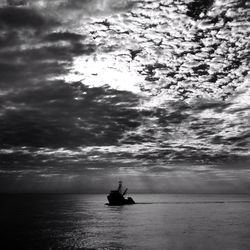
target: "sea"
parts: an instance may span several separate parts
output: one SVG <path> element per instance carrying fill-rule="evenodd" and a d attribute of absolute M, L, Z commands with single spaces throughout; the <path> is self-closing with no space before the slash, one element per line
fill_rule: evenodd
<path fill-rule="evenodd" d="M 153 194 L 137 194 L 131 195 L 138 204 L 133 205 L 119 206 L 106 206 L 106 195 L 58 194 L 25 194 L 7 195 L 0 195 L 0 249 L 6 250 L 13 249 L 38 250 L 42 249 L 51 250 L 59 249 L 76 250 L 92 250 L 96 249 L 115 250 L 121 249 L 162 250 L 237 250 L 250 250 L 250 195 L 207 195 Z"/>

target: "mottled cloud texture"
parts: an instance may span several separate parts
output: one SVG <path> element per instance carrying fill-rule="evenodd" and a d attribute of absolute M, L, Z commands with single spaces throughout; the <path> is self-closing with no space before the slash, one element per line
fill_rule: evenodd
<path fill-rule="evenodd" d="M 108 190 L 114 181 L 122 178 L 137 192 L 217 192 L 248 193 L 250 185 L 250 125 L 249 46 L 249 2 L 240 0 L 215 1 L 183 0 L 176 1 L 76 0 L 58 0 L 54 1 L 40 0 L 0 0 L 0 192 L 97 192 Z"/>

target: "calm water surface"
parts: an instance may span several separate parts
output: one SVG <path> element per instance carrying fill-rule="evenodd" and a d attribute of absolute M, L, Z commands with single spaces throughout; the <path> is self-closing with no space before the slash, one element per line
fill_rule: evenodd
<path fill-rule="evenodd" d="M 1 249 L 51 249 L 106 249 L 110 250 L 115 249 L 190 249 L 233 250 L 250 249 L 250 196 L 228 195 L 132 195 L 139 204 L 129 206 L 117 207 L 104 206 L 106 195 L 1 195 L 0 217 Z"/>

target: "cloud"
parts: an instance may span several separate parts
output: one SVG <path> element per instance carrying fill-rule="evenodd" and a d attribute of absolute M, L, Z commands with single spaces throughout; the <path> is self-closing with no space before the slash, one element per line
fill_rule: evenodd
<path fill-rule="evenodd" d="M 188 5 L 188 10 L 187 15 L 188 15 L 194 18 L 199 18 L 201 14 L 206 14 L 206 13 L 212 5 L 214 2 L 214 0 L 197 0 L 190 2 Z"/>
<path fill-rule="evenodd" d="M 44 18 L 43 16 L 33 9 L 26 8 L 10 7 L 7 6 L 5 7 L 0 8 L 0 22 L 1 28 L 6 28 L 4 27 L 13 28 L 21 28 L 25 27 L 30 28 L 42 28 L 42 27 L 54 24 L 56 23 L 52 20 Z"/>
<path fill-rule="evenodd" d="M 87 13 L 91 14 L 106 13 L 112 13 L 122 11 L 126 11 L 130 9 L 135 5 L 136 1 L 124 0 L 84 0 L 86 1 L 78 0 L 71 0 L 69 1 L 64 2 L 60 5 L 66 8 L 75 9 L 84 9 Z"/>
<path fill-rule="evenodd" d="M 45 36 L 45 41 L 52 42 L 67 41 L 78 42 L 85 38 L 83 35 L 78 34 L 70 32 L 54 32 Z"/>
<path fill-rule="evenodd" d="M 128 161 L 140 164 L 153 165 L 185 163 L 218 165 L 219 166 L 234 163 L 235 167 L 246 166 L 249 162 L 249 151 L 248 147 L 250 135 L 244 121 L 236 121 L 232 118 L 239 116 L 241 111 L 232 115 L 233 117 L 228 116 L 227 112 L 234 104 L 223 105 L 219 108 L 219 103 L 210 101 L 212 105 L 208 106 L 200 101 L 191 106 L 183 103 L 171 103 L 163 109 L 158 109 L 154 111 L 135 109 L 138 104 L 138 96 L 125 92 L 110 89 L 106 87 L 90 88 L 79 83 L 72 87 L 63 82 L 51 82 L 47 89 L 40 88 L 21 92 L 12 96 L 7 95 L 11 105 L 5 107 L 2 117 L 2 131 L 4 131 L 1 144 L 6 145 L 55 148 L 51 150 L 54 160 L 58 161 L 56 148 L 60 147 L 69 148 L 84 147 L 94 147 L 89 151 L 84 149 L 73 149 L 62 156 L 64 160 L 69 157 L 69 161 L 73 164 L 75 160 L 81 163 L 81 157 L 95 163 L 107 161 L 124 163 Z M 41 94 L 49 91 L 49 95 Z M 36 155 L 36 151 L 30 155 Z"/>
<path fill-rule="evenodd" d="M 121 135 L 124 130 L 136 127 L 140 123 L 137 121 L 138 111 L 129 108 L 130 105 L 136 105 L 137 101 L 137 97 L 132 94 L 121 92 L 107 88 L 89 88 L 83 85 L 79 86 L 81 92 L 63 81 L 55 81 L 53 82 L 43 83 L 32 88 L 23 89 L 18 92 L 13 92 L 5 96 L 6 100 L 1 112 L 1 132 L 2 130 L 1 141 L 1 145 L 32 146 L 36 147 L 39 146 L 66 146 L 93 145 L 103 145 L 116 144 Z"/>
<path fill-rule="evenodd" d="M 170 190 L 180 190 L 173 183 L 187 178 L 202 186 L 204 181 L 204 190 L 214 183 L 220 188 L 219 181 L 238 183 L 243 179 L 243 172 L 248 176 L 249 156 L 249 100 L 247 34 L 247 4 L 228 1 L 226 5 L 220 1 L 170 1 L 166 4 L 155 1 L 63 1 L 27 1 L 0 2 L 0 122 L 1 164 L 0 171 L 10 183 L 15 181 L 41 183 L 45 180 L 62 180 L 66 183 L 82 178 L 103 178 L 108 181 L 118 176 L 139 178 L 142 183 L 152 183 L 151 177 L 162 177 L 164 181 L 173 179 Z M 185 188 L 195 189 L 186 184 Z M 244 6 L 238 11 L 239 5 Z"/>
<path fill-rule="evenodd" d="M 34 85 L 39 84 L 52 78 L 57 78 L 66 74 L 72 65 L 73 56 L 88 55 L 96 51 L 96 46 L 93 42 L 85 41 L 85 36 L 74 32 L 70 32 L 66 30 L 60 30 L 62 27 L 59 21 L 51 15 L 44 12 L 40 9 L 34 9 L 28 5 L 24 7 L 2 6 L 0 9 L 0 24 L 2 28 L 0 36 L 0 65 L 1 69 L 0 74 L 1 79 L 0 86 L 3 88 L 25 88 Z"/>
<path fill-rule="evenodd" d="M 86 19 L 86 33 L 96 41 L 99 53 L 94 59 L 97 64 L 105 59 L 114 69 L 127 71 L 127 75 L 133 74 L 133 85 L 139 85 L 142 92 L 156 97 L 163 102 L 171 99 L 192 101 L 193 98 L 218 98 L 222 100 L 228 99 L 242 83 L 247 73 L 247 55 L 245 25 L 247 18 L 247 7 L 239 13 L 235 4 L 231 2 L 225 5 L 220 2 L 208 1 L 193 1 L 188 4 L 184 2 L 175 3 L 170 1 L 168 5 L 158 3 L 146 2 L 145 4 L 137 3 L 131 11 L 120 17 L 108 15 L 104 17 L 100 16 L 92 19 Z M 187 16 L 188 9 L 192 9 L 196 16 L 203 14 L 198 21 L 194 21 L 192 17 Z M 130 52 L 132 48 L 136 51 L 141 51 L 131 58 Z M 117 58 L 122 62 L 118 65 L 111 62 Z M 83 71 L 80 71 L 82 77 L 89 75 Z M 123 66 L 123 62 L 127 65 L 130 67 Z"/>

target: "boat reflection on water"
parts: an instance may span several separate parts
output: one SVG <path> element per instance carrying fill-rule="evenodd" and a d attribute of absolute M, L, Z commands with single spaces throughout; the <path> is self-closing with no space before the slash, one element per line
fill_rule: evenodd
<path fill-rule="evenodd" d="M 109 202 L 107 205 L 114 206 L 128 205 L 135 204 L 135 201 L 130 197 L 125 198 L 125 194 L 126 195 L 128 189 L 126 188 L 124 192 L 122 190 L 122 181 L 119 181 L 119 185 L 117 190 L 113 190 L 109 192 L 111 193 L 107 196 L 107 198 Z"/>

